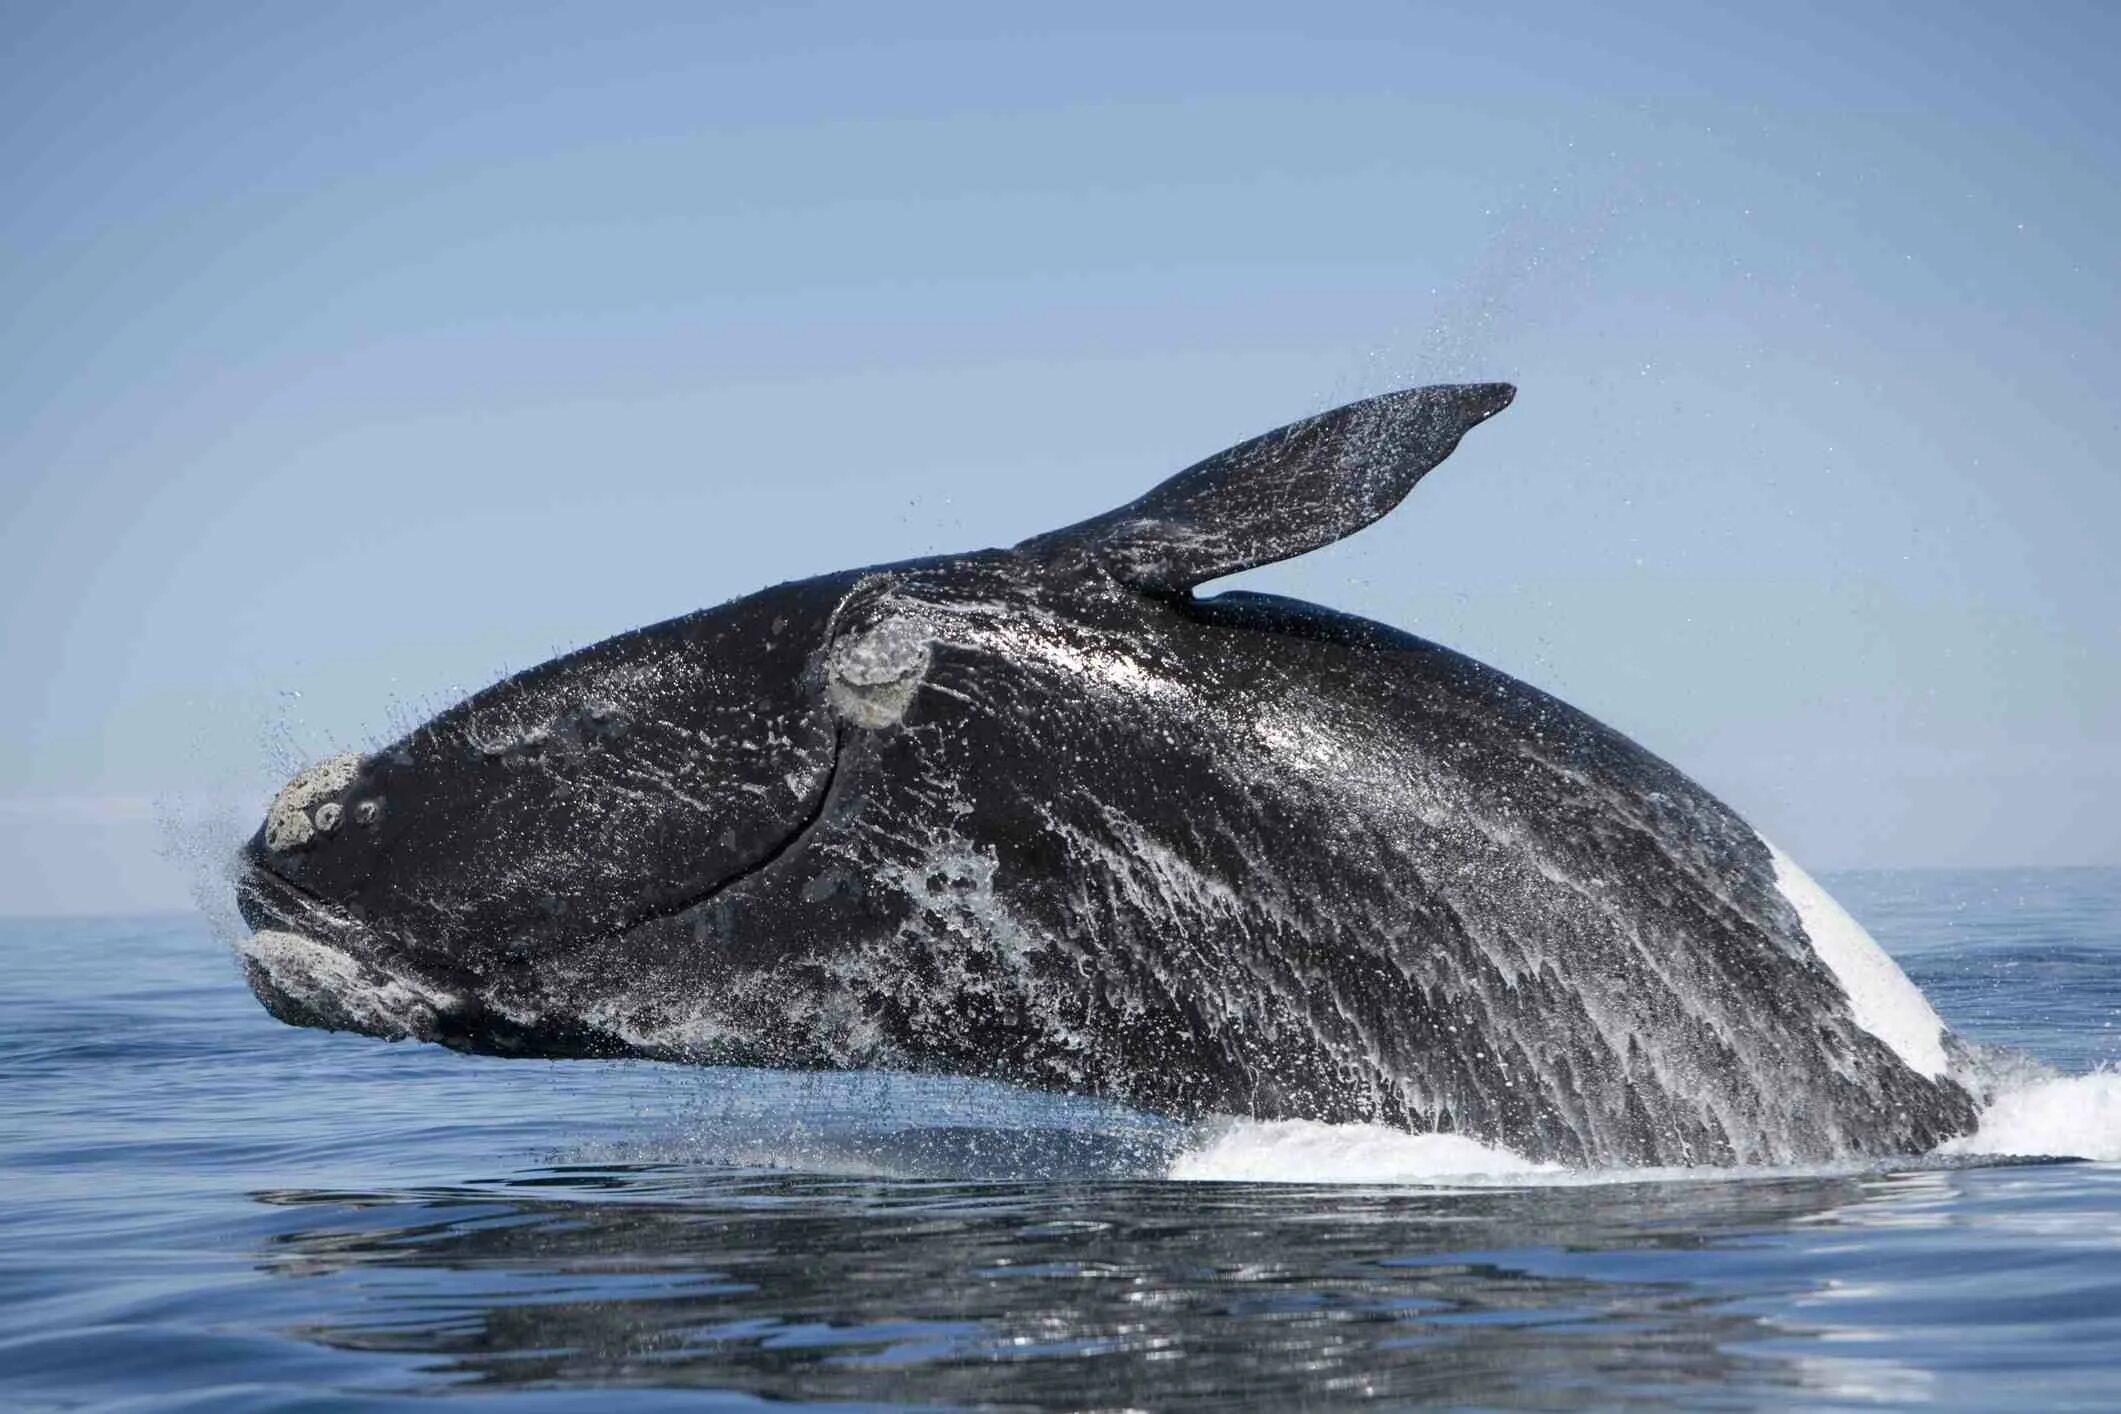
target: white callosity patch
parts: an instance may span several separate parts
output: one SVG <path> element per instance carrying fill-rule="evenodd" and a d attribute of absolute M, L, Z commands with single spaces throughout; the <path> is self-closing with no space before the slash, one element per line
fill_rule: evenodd
<path fill-rule="evenodd" d="M 377 969 L 336 948 L 296 933 L 264 929 L 235 944 L 246 966 L 260 971 L 271 987 L 333 1026 L 394 1040 L 432 1034 L 435 1015 L 455 1004 L 456 997 Z"/>
<path fill-rule="evenodd" d="M 352 782 L 358 770 L 360 759 L 355 753 L 345 753 L 309 767 L 296 776 L 278 795 L 269 810 L 265 826 L 265 842 L 275 852 L 294 849 L 311 841 L 319 831 L 310 814 L 311 807 L 340 793 Z M 335 812 L 331 824 L 338 823 Z"/>
<path fill-rule="evenodd" d="M 1817 957 L 1834 975 L 1848 999 L 1855 1023 L 1887 1045 L 1910 1068 L 1931 1079 L 1943 1078 L 1948 1068 L 1943 1023 L 1922 993 L 1860 925 L 1822 887 L 1773 844 L 1768 842 L 1779 890 L 1796 911 Z"/>
<path fill-rule="evenodd" d="M 845 719 L 863 728 L 880 728 L 901 721 L 928 667 L 931 654 L 929 631 L 909 617 L 893 617 L 834 645 L 827 660 L 827 694 L 832 707 Z"/>

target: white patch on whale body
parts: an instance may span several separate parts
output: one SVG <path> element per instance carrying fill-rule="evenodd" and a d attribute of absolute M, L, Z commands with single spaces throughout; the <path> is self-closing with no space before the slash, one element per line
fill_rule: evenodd
<path fill-rule="evenodd" d="M 1933 1080 L 1942 1078 L 1948 1070 L 1943 1023 L 1921 992 L 1871 937 L 1814 879 L 1771 843 L 1763 840 L 1771 854 L 1778 889 L 1797 913 L 1817 957 L 1832 972 L 1847 997 L 1855 1022 L 1890 1048 L 1908 1067 Z"/>
<path fill-rule="evenodd" d="M 367 965 L 338 949 L 296 933 L 263 929 L 236 942 L 235 949 L 247 968 L 256 968 L 276 990 L 342 1029 L 356 1030 L 390 1039 L 408 1039 L 432 1032 L 435 1015 L 457 1001 L 451 994 L 431 989 Z"/>

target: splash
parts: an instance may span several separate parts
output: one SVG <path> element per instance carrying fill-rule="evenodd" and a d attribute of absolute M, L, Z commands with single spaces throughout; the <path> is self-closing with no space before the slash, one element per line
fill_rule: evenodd
<path fill-rule="evenodd" d="M 240 944 L 250 931 L 236 909 L 236 888 L 240 874 L 238 851 L 244 839 L 256 828 L 256 800 L 270 793 L 231 787 L 214 792 L 163 795 L 155 801 L 154 813 L 159 835 L 159 854 L 185 878 L 195 908 L 219 939 L 240 956 Z"/>
<path fill-rule="evenodd" d="M 1180 1151 L 1164 1175 L 1174 1181 L 1433 1186 L 1542 1186 L 1655 1181 L 1661 1182 L 1868 1170 L 1879 1166 L 1869 1161 L 1795 1167 L 1729 1167 L 1589 1169 L 1535 1161 L 1507 1149 L 1455 1134 L 1416 1134 L 1370 1124 L 1229 1120 L 1211 1125 Z M 2064 1158 L 2121 1163 L 2121 1070 L 2103 1069 L 2079 1076 L 2061 1076 L 2036 1065 L 1996 1079 L 1976 1133 L 1946 1143 L 1904 1166 L 1920 1167 L 1924 1160 Z"/>
<path fill-rule="evenodd" d="M 2046 1077 L 2003 1090 L 1984 1109 L 1977 1132 L 1942 1145 L 1937 1153 L 1973 1156 L 2053 1156 L 2121 1163 L 2121 1070 L 2103 1068 L 2084 1075 Z"/>
<path fill-rule="evenodd" d="M 1456 1134 L 1408 1132 L 1374 1124 L 1328 1124 L 1304 1120 L 1230 1121 L 1209 1131 L 1203 1143 L 1180 1154 L 1166 1175 L 1173 1180 L 1370 1184 L 1424 1183 L 1442 1179 L 1511 1178 L 1566 1172 L 1560 1164 L 1534 1162 L 1508 1150 Z"/>

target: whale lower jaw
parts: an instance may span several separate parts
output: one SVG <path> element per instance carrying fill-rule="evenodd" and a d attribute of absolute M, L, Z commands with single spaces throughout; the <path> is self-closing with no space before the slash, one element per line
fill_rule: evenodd
<path fill-rule="evenodd" d="M 390 1040 L 437 1040 L 446 1029 L 440 1018 L 463 1009 L 463 996 L 397 976 L 317 939 L 289 931 L 263 928 L 235 945 L 253 993 L 274 1017 L 291 1025 L 357 1033 Z"/>
<path fill-rule="evenodd" d="M 433 1043 L 468 1054 L 545 1059 L 614 1058 L 647 1053 L 599 1026 L 543 1014 L 521 1015 L 495 1007 L 474 993 L 448 988 L 389 970 L 324 940 L 281 929 L 263 928 L 235 944 L 253 993 L 277 1020 L 300 1027 L 354 1033 L 390 1041 L 411 1040 Z"/>
<path fill-rule="evenodd" d="M 406 951 L 375 934 L 359 920 L 312 897 L 269 871 L 254 869 L 238 888 L 239 909 L 255 931 L 234 946 L 252 991 L 272 1017 L 298 1027 L 355 1033 L 380 1039 L 425 1041 L 467 1053 L 510 1057 L 607 1058 L 638 1053 L 636 1049 L 601 1027 L 538 1010 L 499 1005 L 482 994 L 472 973 L 416 966 Z"/>
<path fill-rule="evenodd" d="M 364 1034 L 384 1039 L 438 1039 L 448 1029 L 442 1018 L 465 1008 L 462 991 L 418 978 L 376 960 L 382 951 L 359 921 L 317 899 L 271 871 L 253 866 L 238 887 L 238 908 L 254 932 L 234 945 L 252 992 L 274 1017 L 291 1025 Z"/>

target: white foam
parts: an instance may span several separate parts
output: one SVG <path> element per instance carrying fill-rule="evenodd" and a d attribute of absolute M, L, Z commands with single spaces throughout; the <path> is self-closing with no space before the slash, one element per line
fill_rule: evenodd
<path fill-rule="evenodd" d="M 1371 1184 L 1421 1183 L 1563 1172 L 1561 1165 L 1531 1161 L 1506 1149 L 1455 1134 L 1409 1132 L 1373 1124 L 1329 1124 L 1304 1120 L 1266 1121 L 1233 1120 L 1212 1131 L 1206 1142 L 1178 1156 L 1167 1175 L 1174 1180 Z"/>
<path fill-rule="evenodd" d="M 1942 1077 L 1949 1067 L 1944 1045 L 1944 1024 L 1921 992 L 1862 927 L 1826 891 L 1787 856 L 1769 842 L 1778 888 L 1796 911 L 1817 957 L 1834 975 L 1848 999 L 1855 1022 L 1888 1046 L 1909 1067 L 1933 1080 Z"/>
<path fill-rule="evenodd" d="M 2099 1070 L 2085 1075 L 2048 1078 L 2000 1092 L 1983 1111 L 1976 1133 L 1939 1146 L 1939 1154 L 2071 1157 L 2103 1161 L 2121 1161 L 2121 1070 Z"/>
<path fill-rule="evenodd" d="M 1864 1172 L 1876 1163 L 1875 1159 L 1777 1168 L 1731 1167 L 1580 1169 L 1532 1159 L 1458 1134 L 1411 1133 L 1375 1124 L 1331 1124 L 1302 1120 L 1273 1121 L 1221 1120 L 1172 1162 L 1165 1177 L 1178 1181 L 1473 1187 L 1484 1186 L 1576 1186 Z M 2049 1157 L 2121 1163 L 2121 1070 L 2105 1069 L 2078 1076 L 2046 1075 L 2002 1088 L 1983 1111 L 1976 1133 L 1940 1145 L 1933 1153 L 1940 1158 Z"/>

